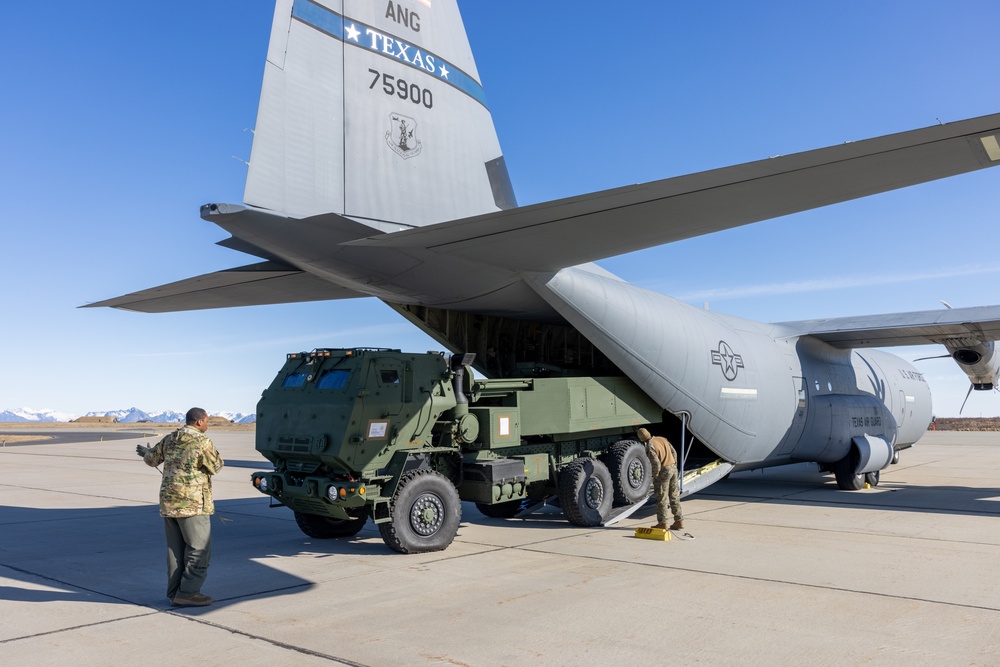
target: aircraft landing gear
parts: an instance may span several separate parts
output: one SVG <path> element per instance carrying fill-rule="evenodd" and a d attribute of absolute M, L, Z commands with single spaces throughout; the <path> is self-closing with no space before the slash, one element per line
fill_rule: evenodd
<path fill-rule="evenodd" d="M 843 490 L 859 490 L 863 488 L 865 481 L 865 475 L 861 473 L 857 473 L 858 462 L 854 453 L 852 452 L 832 466 L 837 481 L 838 487 Z"/>

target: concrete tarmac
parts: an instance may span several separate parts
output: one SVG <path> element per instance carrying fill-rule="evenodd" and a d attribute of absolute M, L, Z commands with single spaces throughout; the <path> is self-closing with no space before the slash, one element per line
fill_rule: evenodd
<path fill-rule="evenodd" d="M 135 445 L 151 438 L 19 445 L 0 449 L 0 660 L 5 664 L 145 665 L 208 664 L 263 665 L 735 665 L 1000 665 L 1000 433 L 930 433 L 884 473 L 876 489 L 841 492 L 831 477 L 807 465 L 740 473 L 684 501 L 687 530 L 666 543 L 633 538 L 634 528 L 656 522 L 651 505 L 609 529 L 571 527 L 551 508 L 524 520 L 487 519 L 466 502 L 458 538 L 445 552 L 407 556 L 388 551 L 370 522 L 355 539 L 313 540 L 300 533 L 288 508 L 275 508 L 249 485 L 249 471 L 267 469 L 248 432 L 209 432 L 228 463 L 215 481 L 214 554 L 206 588 L 217 602 L 206 608 L 171 608 L 165 597 L 165 541 L 156 503 L 160 475 L 134 455 Z"/>

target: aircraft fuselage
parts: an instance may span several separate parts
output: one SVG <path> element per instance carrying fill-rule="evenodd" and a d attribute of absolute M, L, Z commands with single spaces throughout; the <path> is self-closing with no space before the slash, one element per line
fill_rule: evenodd
<path fill-rule="evenodd" d="M 685 415 L 688 430 L 716 455 L 740 468 L 754 468 L 803 461 L 833 463 L 846 457 L 857 439 L 876 438 L 896 448 L 907 447 L 921 437 L 931 418 L 930 391 L 922 374 L 906 361 L 883 351 L 839 349 L 808 336 L 788 336 L 779 327 L 698 309 L 676 299 L 586 271 L 569 268 L 552 275 L 534 277 L 528 282 L 590 341 L 672 415 Z"/>

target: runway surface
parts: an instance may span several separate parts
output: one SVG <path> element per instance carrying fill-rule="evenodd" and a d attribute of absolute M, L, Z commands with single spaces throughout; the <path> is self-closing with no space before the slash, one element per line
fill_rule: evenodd
<path fill-rule="evenodd" d="M 137 439 L 155 442 L 164 434 L 170 431 L 148 429 L 144 431 L 140 429 L 131 430 L 69 429 L 63 428 L 54 430 L 36 429 L 16 429 L 8 428 L 0 432 L 0 442 L 3 447 L 10 447 L 28 445 L 61 444 L 68 444 L 98 441 L 102 442 L 118 440 L 133 440 Z M 16 441 L 13 436 L 25 436 L 33 439 L 26 441 Z"/>
<path fill-rule="evenodd" d="M 159 474 L 134 455 L 141 434 L 113 442 L 90 431 L 80 442 L 28 443 L 0 450 L 0 654 L 5 664 L 145 665 L 202 664 L 486 665 L 675 664 L 1000 665 L 1000 433 L 931 433 L 885 472 L 877 489 L 841 492 L 831 477 L 805 465 L 738 474 L 684 501 L 688 538 L 661 542 L 633 538 L 634 528 L 655 522 L 651 506 L 609 529 L 572 527 L 552 508 L 525 520 L 487 519 L 466 502 L 459 535 L 447 551 L 406 557 L 387 550 L 371 523 L 353 540 L 313 540 L 300 533 L 289 510 L 273 507 L 249 485 L 249 470 L 269 467 L 253 448 L 253 432 L 209 432 L 229 464 L 215 480 L 214 554 L 205 591 L 217 600 L 210 608 L 171 608 L 165 597 L 164 536 L 156 505 Z"/>

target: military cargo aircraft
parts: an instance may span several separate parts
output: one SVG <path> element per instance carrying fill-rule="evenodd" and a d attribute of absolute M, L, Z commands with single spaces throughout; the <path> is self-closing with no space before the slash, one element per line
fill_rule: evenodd
<path fill-rule="evenodd" d="M 452 352 L 474 352 L 478 372 L 490 377 L 626 375 L 663 408 L 663 421 L 650 427 L 681 445 L 688 474 L 684 493 L 697 491 L 732 471 L 816 461 L 847 490 L 878 482 L 878 473 L 924 433 L 931 418 L 931 395 L 923 374 L 906 360 L 873 348 L 933 343 L 943 345 L 978 390 L 994 388 L 1000 368 L 994 341 L 1000 338 L 1000 306 L 765 324 L 702 309 L 623 281 L 592 261 L 1000 164 L 1000 114 L 518 208 L 456 0 L 402 2 L 361 0 L 277 0 L 243 204 L 207 203 L 200 215 L 232 235 L 219 243 L 260 261 L 88 305 L 155 312 L 378 297 Z"/>

